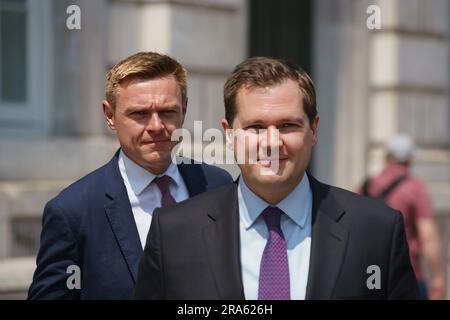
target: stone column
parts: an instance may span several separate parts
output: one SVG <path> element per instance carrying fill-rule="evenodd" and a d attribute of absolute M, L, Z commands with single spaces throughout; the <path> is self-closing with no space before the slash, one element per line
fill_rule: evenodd
<path fill-rule="evenodd" d="M 64 0 L 60 1 L 53 1 L 54 63 L 54 77 L 53 128 L 53 133 L 59 136 L 83 137 L 102 134 L 106 132 L 101 107 L 101 101 L 104 96 L 104 84 L 107 67 L 106 55 L 107 33 L 107 13 L 108 1 L 104 0 L 91 1 L 87 0 Z M 69 30 L 66 25 L 66 21 L 69 16 L 66 12 L 69 5 L 78 5 L 81 10 L 81 30 Z"/>
<path fill-rule="evenodd" d="M 319 0 L 314 2 L 314 13 L 313 74 L 317 91 L 318 110 L 321 118 L 319 125 L 319 141 L 315 149 L 314 160 L 314 173 L 321 180 L 346 188 L 352 189 L 357 185 L 365 174 L 367 131 L 368 116 L 367 112 L 368 70 L 369 57 L 368 52 L 368 30 L 366 26 L 366 9 L 368 5 L 366 1 L 330 0 Z"/>

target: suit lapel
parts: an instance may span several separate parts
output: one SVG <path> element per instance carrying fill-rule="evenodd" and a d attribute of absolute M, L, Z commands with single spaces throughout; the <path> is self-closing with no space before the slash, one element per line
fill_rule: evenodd
<path fill-rule="evenodd" d="M 306 292 L 306 299 L 331 299 L 334 289 L 345 254 L 349 234 L 347 226 L 340 220 L 346 213 L 329 193 L 329 186 L 322 184 L 309 175 L 313 195 L 312 222 L 312 238 L 311 253 L 308 282 Z M 238 300 L 245 299 L 240 264 L 239 216 L 237 198 L 237 183 L 233 183 L 224 191 L 219 199 L 215 199 L 215 209 L 207 213 L 212 223 L 204 229 L 204 235 L 207 247 L 208 258 L 212 269 L 220 299 Z"/>
<path fill-rule="evenodd" d="M 306 295 L 306 299 L 328 299 L 332 298 L 333 290 L 335 286 L 344 257 L 348 238 L 348 230 L 344 223 L 339 222 L 345 213 L 339 205 L 329 193 L 329 186 L 320 183 L 311 176 L 308 176 L 310 180 L 313 194 L 313 207 L 312 212 L 313 216 L 312 227 L 312 238 L 309 274 Z"/>
<path fill-rule="evenodd" d="M 207 213 L 212 223 L 203 229 L 206 243 L 209 262 L 213 273 L 220 299 L 233 300 L 244 300 L 244 296 L 240 264 L 239 217 L 237 199 L 237 184 L 233 183 L 222 193 L 220 199 L 214 199 L 215 203 L 215 209 Z"/>
<path fill-rule="evenodd" d="M 188 190 L 189 196 L 192 197 L 207 190 L 207 182 L 202 168 L 200 164 L 185 164 L 184 162 L 180 164 L 179 163 L 178 168 Z"/>
<path fill-rule="evenodd" d="M 122 254 L 125 260 L 134 282 L 136 281 L 137 277 L 139 261 L 142 255 L 142 247 L 140 241 L 138 232 L 125 186 L 118 167 L 118 159 L 119 151 L 117 151 L 114 157 L 107 165 L 105 174 L 106 186 L 107 186 L 106 193 L 107 200 L 104 206 L 105 212 Z M 187 187 L 190 197 L 198 194 L 206 190 L 206 180 L 200 164 L 186 164 L 182 163 L 178 167 Z"/>
<path fill-rule="evenodd" d="M 107 200 L 104 206 L 106 215 L 123 256 L 126 262 L 134 282 L 136 281 L 139 261 L 142 254 L 142 247 L 140 241 L 138 232 L 131 208 L 126 189 L 118 167 L 118 151 L 108 165 L 105 173 L 105 177 L 107 189 L 106 194 Z"/>

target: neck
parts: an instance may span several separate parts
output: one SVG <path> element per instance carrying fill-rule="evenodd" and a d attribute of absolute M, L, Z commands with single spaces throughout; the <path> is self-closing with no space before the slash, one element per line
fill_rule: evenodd
<path fill-rule="evenodd" d="M 275 184 L 271 185 L 265 184 L 253 183 L 244 177 L 243 178 L 245 183 L 249 189 L 259 197 L 268 203 L 272 205 L 276 205 L 289 195 L 297 186 L 303 178 L 303 174 L 299 180 L 292 181 L 291 183 L 285 182 L 281 184 Z"/>
<path fill-rule="evenodd" d="M 171 163 L 171 160 L 167 161 L 160 161 L 149 164 L 144 161 L 140 161 L 132 156 L 128 155 L 122 148 L 122 151 L 126 156 L 129 159 L 139 166 L 152 174 L 157 175 L 164 173 L 167 170 Z"/>
<path fill-rule="evenodd" d="M 167 170 L 170 165 L 170 163 L 168 163 L 168 164 L 152 166 L 143 166 L 141 165 L 144 169 L 151 173 L 155 175 L 159 175 L 163 173 Z"/>
<path fill-rule="evenodd" d="M 405 160 L 406 161 L 401 161 L 392 156 L 388 155 L 386 161 L 387 164 L 389 165 L 393 165 L 402 166 L 408 168 L 410 167 L 411 163 L 411 159 Z"/>
<path fill-rule="evenodd" d="M 270 194 L 258 194 L 255 192 L 258 196 L 268 203 L 272 205 L 276 205 L 286 197 L 287 197 L 290 192 L 286 193 Z"/>

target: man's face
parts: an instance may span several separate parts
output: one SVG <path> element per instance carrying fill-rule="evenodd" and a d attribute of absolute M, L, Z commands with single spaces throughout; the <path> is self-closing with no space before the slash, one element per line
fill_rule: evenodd
<path fill-rule="evenodd" d="M 103 101 L 103 109 L 110 128 L 116 132 L 123 152 L 135 162 L 152 173 L 159 174 L 165 171 L 170 164 L 171 158 L 171 150 L 178 142 L 171 142 L 171 135 L 174 130 L 183 126 L 187 103 L 182 101 L 180 88 L 174 76 L 145 80 L 137 78 L 125 79 L 117 88 L 115 109 L 113 110 L 107 101 Z"/>
<path fill-rule="evenodd" d="M 318 115 L 314 120 L 311 127 L 308 117 L 304 111 L 302 95 L 296 82 L 289 79 L 279 84 L 271 87 L 261 88 L 247 88 L 243 87 L 239 90 L 236 98 L 237 112 L 232 124 L 232 129 L 243 129 L 246 135 L 256 135 L 249 129 L 255 129 L 264 132 L 257 134 L 257 139 L 249 139 L 245 145 L 246 154 L 256 154 L 256 163 L 249 163 L 239 164 L 245 182 L 253 191 L 262 190 L 266 192 L 275 191 L 279 192 L 285 189 L 288 193 L 300 182 L 308 165 L 313 147 L 317 139 Z M 230 128 L 225 118 L 222 122 L 224 129 Z M 272 156 L 270 150 L 277 150 L 279 155 Z M 237 142 L 233 141 L 234 152 L 236 157 Z M 267 174 L 267 168 L 276 168 L 271 174 Z M 278 160 L 278 166 L 273 164 Z"/>

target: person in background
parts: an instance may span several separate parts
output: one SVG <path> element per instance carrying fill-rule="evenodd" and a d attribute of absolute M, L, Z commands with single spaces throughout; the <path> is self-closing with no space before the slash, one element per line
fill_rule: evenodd
<path fill-rule="evenodd" d="M 411 166 L 417 151 L 417 147 L 408 135 L 401 134 L 392 138 L 386 145 L 387 154 L 385 167 L 380 174 L 365 181 L 361 189 L 361 194 L 383 200 L 392 208 L 401 211 L 404 217 L 407 238 L 409 245 L 411 262 L 418 280 L 422 299 L 443 299 L 445 294 L 444 276 L 441 258 L 441 249 L 438 231 L 433 214 L 431 200 L 424 182 L 411 174 Z M 428 264 L 431 275 L 429 281 L 425 282 L 425 275 L 421 265 L 422 256 Z"/>

